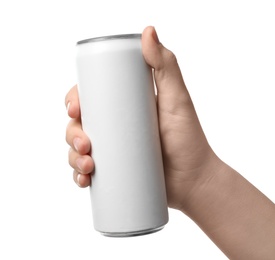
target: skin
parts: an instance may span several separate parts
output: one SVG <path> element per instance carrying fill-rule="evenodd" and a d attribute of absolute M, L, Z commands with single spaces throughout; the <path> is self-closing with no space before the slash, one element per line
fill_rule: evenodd
<path fill-rule="evenodd" d="M 143 31 L 142 40 L 142 49 L 145 60 L 154 70 L 154 76 L 157 89 L 157 104 L 164 165 L 168 204 L 169 207 L 180 210 L 198 224 L 214 243 L 231 259 L 275 259 L 275 205 L 269 199 L 238 173 L 221 160 L 214 152 L 207 141 L 199 121 L 190 96 L 186 87 L 174 54 L 160 43 L 154 27 L 148 27 Z M 90 176 L 93 172 L 94 164 L 92 157 L 92 144 L 81 128 L 80 112 L 77 88 L 75 85 L 68 93 L 65 100 L 68 114 L 71 118 L 66 130 L 66 141 L 70 145 L 69 158 L 69 163 L 74 170 L 73 177 L 75 182 L 81 187 L 92 185 Z"/>

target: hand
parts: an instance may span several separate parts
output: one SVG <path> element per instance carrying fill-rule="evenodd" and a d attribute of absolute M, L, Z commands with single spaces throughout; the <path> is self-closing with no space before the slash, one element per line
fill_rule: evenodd
<path fill-rule="evenodd" d="M 208 171 L 218 160 L 208 143 L 201 127 L 192 102 L 187 90 L 174 54 L 163 46 L 159 41 L 154 27 L 147 27 L 142 34 L 142 47 L 143 55 L 146 61 L 154 70 L 154 76 L 157 88 L 157 104 L 165 174 L 168 203 L 170 207 L 181 209 L 184 207 L 185 201 L 195 187 L 204 183 L 211 178 L 211 171 Z M 74 179 L 80 187 L 85 187 L 91 185 L 89 174 L 94 170 L 94 163 L 91 156 L 91 145 L 88 138 L 81 129 L 80 112 L 77 89 L 75 85 L 69 92 L 66 97 L 66 103 L 69 115 L 72 119 L 67 128 L 66 140 L 71 147 L 69 154 L 69 163 L 74 169 Z"/>
<path fill-rule="evenodd" d="M 174 54 L 159 43 L 157 35 L 153 27 L 147 27 L 144 31 L 142 37 L 142 49 L 145 60 L 154 70 L 154 76 L 157 89 L 157 104 L 164 165 L 168 205 L 185 213 L 197 224 L 230 259 L 274 259 L 275 253 L 274 241 L 275 235 L 275 210 L 274 203 L 270 200 L 237 172 L 219 159 L 212 150 L 208 143 L 201 127 L 189 94 L 187 90 Z M 69 115 L 72 119 L 67 128 L 67 141 L 71 147 L 69 158 L 70 165 L 74 168 L 74 179 L 82 188 L 90 185 L 90 174 L 95 167 L 91 156 L 91 145 L 88 138 L 81 129 L 80 114 L 77 90 L 74 86 L 66 96 L 66 103 Z"/>
<path fill-rule="evenodd" d="M 67 93 L 65 101 L 66 105 L 68 114 L 71 118 L 66 131 L 66 141 L 71 147 L 69 151 L 69 163 L 74 170 L 73 173 L 73 178 L 76 183 L 81 187 L 86 187 L 91 184 L 91 180 L 90 175 L 93 171 L 94 167 L 94 162 L 91 156 L 91 144 L 89 139 L 86 134 L 82 130 L 81 121 L 80 108 L 77 89 L 77 86 L 75 86 Z"/>

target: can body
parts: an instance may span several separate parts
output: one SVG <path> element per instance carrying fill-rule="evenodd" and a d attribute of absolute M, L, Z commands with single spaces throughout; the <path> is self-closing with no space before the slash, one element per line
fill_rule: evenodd
<path fill-rule="evenodd" d="M 95 164 L 95 171 L 92 177 L 92 184 L 90 189 L 94 228 L 106 236 L 129 236 L 146 234 L 160 230 L 168 221 L 168 215 L 164 175 L 154 88 L 151 68 L 145 63 L 141 49 L 141 34 L 102 37 L 81 41 L 77 45 L 77 55 L 76 59 L 78 80 L 78 89 L 83 129 L 92 142 L 92 154 Z"/>

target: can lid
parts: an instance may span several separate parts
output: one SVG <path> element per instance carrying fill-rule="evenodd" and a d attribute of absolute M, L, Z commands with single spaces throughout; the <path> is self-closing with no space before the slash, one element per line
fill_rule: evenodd
<path fill-rule="evenodd" d="M 83 40 L 77 42 L 77 45 L 91 42 L 102 41 L 110 40 L 121 39 L 126 39 L 141 38 L 141 34 L 120 34 L 118 35 L 114 35 L 104 36 L 92 38 L 87 39 Z"/>

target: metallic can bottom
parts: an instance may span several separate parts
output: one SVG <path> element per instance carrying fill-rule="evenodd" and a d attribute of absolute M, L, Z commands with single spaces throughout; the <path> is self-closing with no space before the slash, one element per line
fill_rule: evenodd
<path fill-rule="evenodd" d="M 159 227 L 150 229 L 143 230 L 130 232 L 110 232 L 112 233 L 106 232 L 100 232 L 102 235 L 110 237 L 129 237 L 145 235 L 154 233 L 159 231 L 163 229 L 165 227 L 163 226 Z"/>

